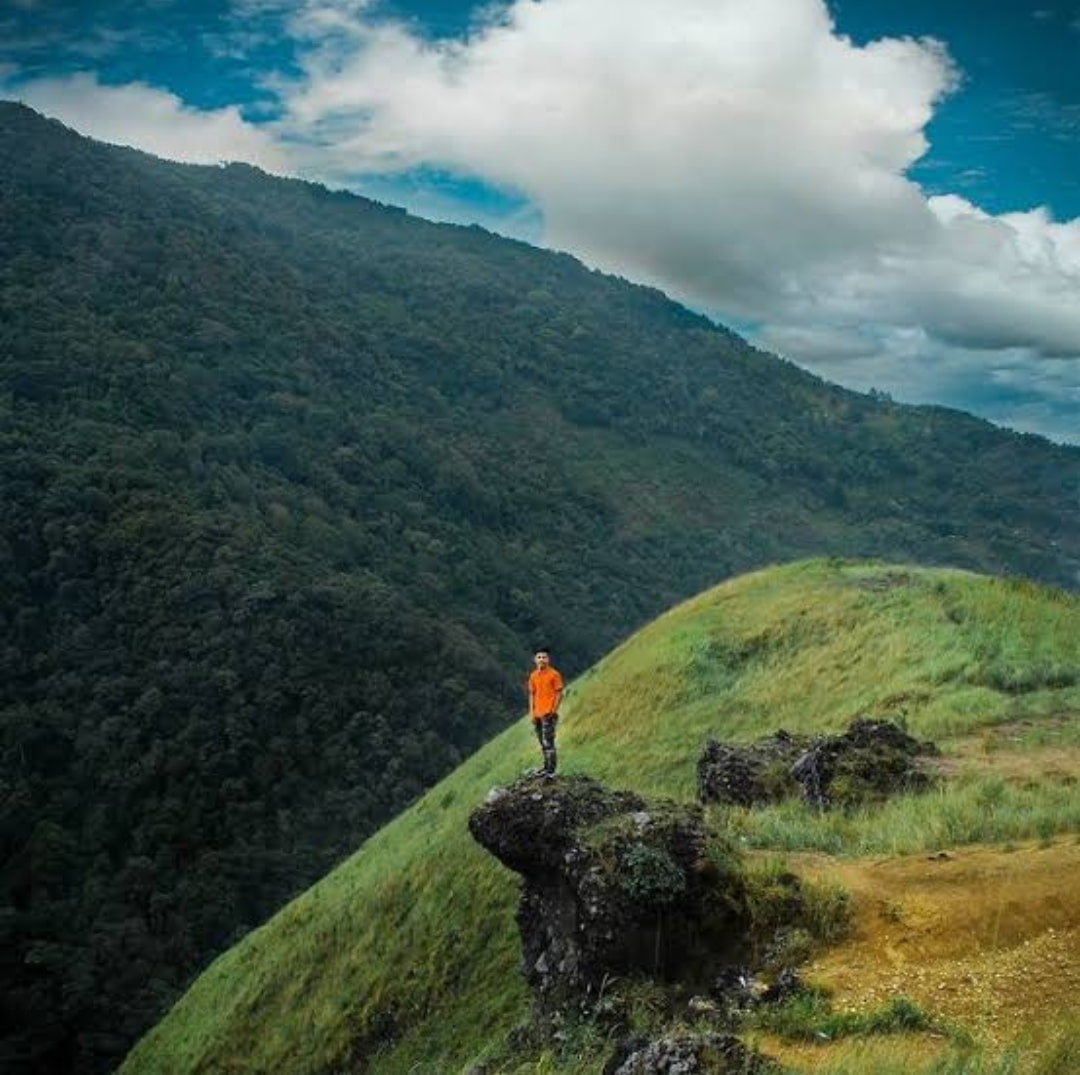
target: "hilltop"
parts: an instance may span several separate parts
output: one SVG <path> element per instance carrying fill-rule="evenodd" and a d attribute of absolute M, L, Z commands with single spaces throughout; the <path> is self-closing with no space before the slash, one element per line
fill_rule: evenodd
<path fill-rule="evenodd" d="M 913 998 L 928 1021 L 900 1035 L 845 1037 L 823 1013 L 803 1013 L 796 1028 L 762 1027 L 755 1040 L 802 1071 L 920 1075 L 936 1063 L 952 1063 L 951 1071 L 1068 1075 L 1080 1029 L 1069 1023 L 1070 991 L 1077 981 L 1080 802 L 1080 598 L 1036 584 L 951 570 L 836 560 L 817 560 L 742 575 L 673 608 L 625 641 L 573 683 L 564 706 L 564 768 L 643 795 L 693 799 L 696 761 L 708 736 L 747 741 L 781 727 L 793 733 L 836 732 L 855 714 L 891 718 L 940 747 L 938 788 L 859 809 L 821 812 L 796 801 L 762 808 L 709 808 L 709 819 L 769 871 L 788 865 L 849 890 L 857 922 L 850 939 L 813 957 L 803 973 L 833 991 L 837 1008 L 874 1012 L 896 988 Z M 513 921 L 516 879 L 469 840 L 465 818 L 494 785 L 508 783 L 534 762 L 535 746 L 523 721 L 494 739 L 363 845 L 357 853 L 213 964 L 126 1060 L 124 1075 L 282 1071 L 456 1072 L 487 1059 L 497 1072 L 596 1072 L 606 1043 L 581 1039 L 585 1052 L 570 1058 L 513 1049 L 506 1035 L 529 1014 Z M 1023 1034 L 1027 1044 L 1014 1063 L 1001 1050 Z"/>
<path fill-rule="evenodd" d="M 241 167 L 186 167 L 88 140 L 17 105 L 0 103 L 0 722 L 5 780 L 0 816 L 0 906 L 13 1034 L 0 1048 L 0 1061 L 39 1070 L 106 1071 L 202 965 L 319 876 L 511 720 L 521 702 L 520 673 L 533 644 L 553 646 L 566 672 L 576 675 L 659 610 L 740 570 L 811 554 L 867 555 L 1022 574 L 1072 586 L 1080 559 L 1079 452 L 942 409 L 901 407 L 826 384 L 649 289 L 591 271 L 574 259 L 473 229 L 432 224 L 359 197 Z"/>

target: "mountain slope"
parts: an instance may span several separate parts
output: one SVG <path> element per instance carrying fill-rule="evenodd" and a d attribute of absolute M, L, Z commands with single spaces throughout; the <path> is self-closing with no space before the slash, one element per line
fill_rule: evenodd
<path fill-rule="evenodd" d="M 0 1062 L 33 1070 L 106 1071 L 200 965 L 312 881 L 514 716 L 527 650 L 542 640 L 574 674 L 663 607 L 740 569 L 811 553 L 864 554 L 1027 574 L 1072 586 L 1080 559 L 1079 451 L 1012 434 L 952 411 L 895 406 L 825 385 L 651 291 L 588 270 L 573 259 L 471 229 L 433 225 L 368 201 L 240 167 L 190 168 L 90 142 L 20 106 L 0 103 L 0 746 L 6 783 L 0 803 L 0 957 L 11 1033 L 0 1046 Z"/>
<path fill-rule="evenodd" d="M 749 739 L 782 727 L 792 732 L 835 731 L 856 714 L 902 717 L 913 734 L 937 740 L 952 774 L 940 791 L 854 812 L 819 813 L 798 803 L 754 810 L 713 810 L 714 819 L 749 848 L 818 851 L 816 873 L 834 873 L 819 852 L 885 857 L 956 849 L 980 841 L 1012 842 L 1080 831 L 1080 803 L 1074 793 L 1080 762 L 1080 599 L 1055 590 L 961 572 L 831 560 L 801 563 L 739 577 L 671 610 L 627 640 L 571 686 L 564 708 L 563 752 L 566 772 L 587 772 L 622 788 L 689 799 L 694 793 L 696 759 L 707 735 Z M 505 1036 L 529 1009 L 516 968 L 515 879 L 469 840 L 465 818 L 493 784 L 510 780 L 533 760 L 535 748 L 523 721 L 491 742 L 366 843 L 353 857 L 214 963 L 124 1063 L 125 1075 L 146 1073 L 369 1070 L 375 1072 L 453 1072 L 505 1048 Z M 1059 913 L 1011 936 L 990 926 L 952 938 L 973 957 L 1067 925 Z M 1058 762 L 1037 779 L 1010 773 L 1009 765 L 1050 748 Z M 1066 854 L 1048 907 L 1065 908 L 1079 864 Z M 894 906 L 907 907 L 902 870 L 895 870 Z M 538 1060 L 503 1053 L 501 1072 Z M 874 977 L 863 952 L 862 981 Z"/>

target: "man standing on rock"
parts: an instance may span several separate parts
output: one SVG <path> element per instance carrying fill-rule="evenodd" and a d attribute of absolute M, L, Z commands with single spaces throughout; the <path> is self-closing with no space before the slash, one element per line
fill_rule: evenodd
<path fill-rule="evenodd" d="M 538 649 L 534 656 L 535 667 L 528 678 L 528 687 L 531 719 L 543 753 L 543 775 L 554 777 L 557 761 L 555 740 L 559 706 L 563 691 L 563 680 L 561 674 L 550 664 L 550 655 L 546 649 Z"/>

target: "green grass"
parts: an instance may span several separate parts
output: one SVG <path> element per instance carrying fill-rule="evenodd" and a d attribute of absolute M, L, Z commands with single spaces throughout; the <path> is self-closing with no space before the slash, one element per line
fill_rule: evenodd
<path fill-rule="evenodd" d="M 1080 1021 L 1065 1029 L 1058 1037 L 1051 1047 L 1040 1055 L 1035 1070 L 1035 1075 L 1074 1075 L 1080 1071 Z"/>
<path fill-rule="evenodd" d="M 648 795 L 694 798 L 696 760 L 707 736 L 752 739 L 782 727 L 796 733 L 836 732 L 856 715 L 893 716 L 919 737 L 947 741 L 1014 721 L 1070 723 L 1080 709 L 1080 599 L 1044 587 L 949 571 L 817 559 L 742 576 L 673 609 L 630 638 L 569 687 L 559 742 L 566 773 L 583 772 Z M 125 1075 L 254 1072 L 323 1073 L 361 1067 L 365 1057 L 375 1073 L 453 1073 L 486 1056 L 504 1055 L 506 1034 L 529 1015 L 513 918 L 517 880 L 472 842 L 464 826 L 468 812 L 494 784 L 505 783 L 536 763 L 536 746 L 527 722 L 520 719 L 361 847 L 355 855 L 212 964 L 163 1021 L 140 1042 L 121 1069 Z M 1018 840 L 1080 830 L 1080 808 L 1074 788 L 1052 780 L 1015 784 L 973 770 L 918 800 L 906 797 L 872 810 L 819 814 L 795 802 L 757 811 L 712 811 L 713 818 L 741 847 L 831 851 L 838 854 L 901 853 L 987 840 Z M 528 1071 L 575 1070 L 550 1054 L 535 1056 Z"/>
<path fill-rule="evenodd" d="M 898 996 L 879 1008 L 863 1012 L 834 1011 L 829 999 L 819 992 L 808 991 L 781 1005 L 764 1008 L 749 1020 L 750 1027 L 768 1031 L 784 1039 L 818 1041 L 831 1041 L 847 1037 L 866 1037 L 922 1031 L 946 1031 L 909 998 Z"/>
<path fill-rule="evenodd" d="M 867 1030 L 857 1030 L 853 1040 L 844 1042 L 839 1048 L 830 1050 L 835 1057 L 813 1067 L 814 1075 L 1076 1075 L 1080 1070 L 1080 1027 L 1074 1023 L 1067 1025 L 1050 1045 L 1035 1046 L 1027 1041 L 1016 1042 L 1003 1049 L 988 1050 L 962 1042 L 951 1042 L 936 1050 L 938 1055 L 920 1057 L 898 1026 L 885 1026 L 885 1038 Z M 887 1012 L 878 1013 L 888 1023 Z"/>
<path fill-rule="evenodd" d="M 814 850 L 843 855 L 900 854 L 939 850 L 977 842 L 1003 842 L 1033 838 L 1048 838 L 1060 833 L 1080 830 L 1080 799 L 1075 784 L 1052 781 L 1010 784 L 994 774 L 969 773 L 946 783 L 923 795 L 901 796 L 878 807 L 843 811 L 816 812 L 795 801 L 757 809 L 709 810 L 713 820 L 742 846 L 791 851 Z"/>

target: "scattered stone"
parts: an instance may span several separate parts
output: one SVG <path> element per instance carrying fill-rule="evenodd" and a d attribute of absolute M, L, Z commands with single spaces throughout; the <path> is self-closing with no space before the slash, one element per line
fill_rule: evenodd
<path fill-rule="evenodd" d="M 924 790 L 929 784 L 929 777 L 919 766 L 919 756 L 938 753 L 935 745 L 917 741 L 893 722 L 856 718 L 845 733 L 820 739 L 794 763 L 790 771 L 801 786 L 803 799 L 814 806 L 852 805 L 869 801 L 878 801 L 898 792 Z"/>
<path fill-rule="evenodd" d="M 794 874 L 774 879 L 780 890 L 765 914 L 759 893 L 746 881 L 735 852 L 707 830 L 701 806 L 643 799 L 634 793 L 612 790 L 589 777 L 573 776 L 540 784 L 526 777 L 489 796 L 469 816 L 469 830 L 479 843 L 522 877 L 517 922 L 521 938 L 523 974 L 533 994 L 533 1020 L 511 1037 L 511 1047 L 543 1043 L 559 1052 L 573 1047 L 575 1028 L 583 1022 L 621 1039 L 603 1069 L 604 1075 L 779 1075 L 781 1068 L 734 1037 L 741 1018 L 755 1006 L 792 995 L 803 988 L 794 971 L 782 971 L 769 986 L 756 977 L 751 967 L 766 967 L 760 956 L 800 912 L 800 885 Z M 619 986 L 651 978 L 664 985 L 669 1025 L 648 1035 L 628 1034 L 633 1000 Z"/>
<path fill-rule="evenodd" d="M 808 992 L 808 988 L 794 968 L 784 968 L 776 977 L 771 985 L 764 990 L 760 999 L 762 1004 L 779 1004 Z"/>
<path fill-rule="evenodd" d="M 693 1018 L 706 1018 L 721 1014 L 721 1010 L 718 1004 L 714 1001 L 706 997 L 695 995 L 690 998 L 687 1004 L 687 1010 L 689 1015 Z"/>
<path fill-rule="evenodd" d="M 626 1039 L 616 1047 L 615 1052 L 603 1069 L 603 1075 L 775 1075 L 782 1071 L 773 1061 L 750 1049 L 734 1036 L 715 1033 L 695 1033 L 682 1031 L 670 1033 L 654 1040 L 644 1040 L 639 1036 Z"/>
<path fill-rule="evenodd" d="M 543 783 L 525 777 L 500 790 L 503 794 L 489 798 L 469 816 L 469 830 L 476 840 L 507 867 L 527 877 L 545 878 L 558 873 L 567 855 L 579 851 L 578 832 L 606 818 L 645 809 L 645 800 L 631 792 L 612 791 L 599 782 L 586 777 L 569 777 L 557 782 Z"/>
<path fill-rule="evenodd" d="M 751 971 L 745 967 L 730 966 L 723 968 L 715 978 L 710 993 L 727 1019 L 733 1020 L 750 1011 L 757 1005 L 762 988 Z"/>

